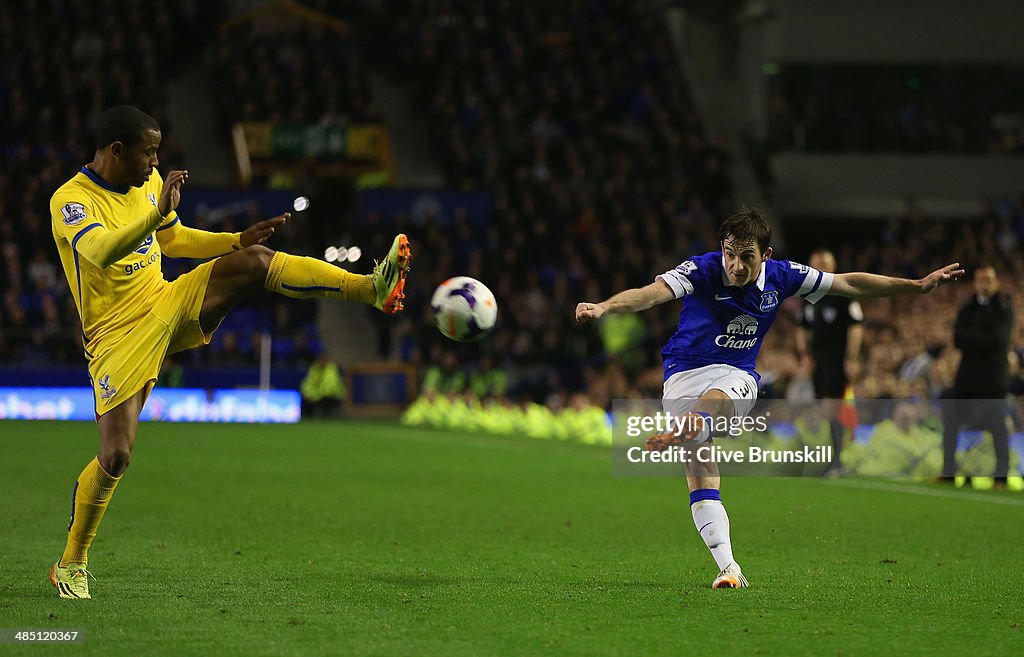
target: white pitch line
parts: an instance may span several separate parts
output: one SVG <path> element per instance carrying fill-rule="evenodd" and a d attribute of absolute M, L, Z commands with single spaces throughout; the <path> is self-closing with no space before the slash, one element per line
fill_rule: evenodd
<path fill-rule="evenodd" d="M 942 498 L 1019 507 L 1024 507 L 1024 500 L 972 492 L 961 492 L 931 489 L 909 484 L 890 483 L 873 481 L 858 481 L 846 479 L 816 479 L 820 482 L 843 486 L 889 492 Z"/>

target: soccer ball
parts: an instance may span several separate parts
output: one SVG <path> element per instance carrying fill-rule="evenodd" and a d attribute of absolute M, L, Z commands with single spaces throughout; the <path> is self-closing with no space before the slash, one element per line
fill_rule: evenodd
<path fill-rule="evenodd" d="M 496 321 L 497 305 L 493 294 L 483 283 L 471 277 L 457 276 L 444 281 L 435 291 L 430 300 L 436 326 L 441 333 L 452 340 L 460 342 L 471 342 L 481 339 L 491 331 Z"/>

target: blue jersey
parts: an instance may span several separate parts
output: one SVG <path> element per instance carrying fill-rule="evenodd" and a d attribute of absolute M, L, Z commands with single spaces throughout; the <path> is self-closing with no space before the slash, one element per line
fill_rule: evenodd
<path fill-rule="evenodd" d="M 726 364 L 743 370 L 759 378 L 755 370 L 755 362 L 765 335 L 773 322 L 783 299 L 796 295 L 814 304 L 827 294 L 831 287 L 834 275 L 804 265 L 783 260 L 766 259 L 757 280 L 742 287 L 731 284 L 727 276 L 722 252 L 712 252 L 689 259 L 658 277 L 670 287 L 677 298 L 685 297 L 678 328 L 662 351 L 666 379 L 674 373 L 715 364 Z"/>

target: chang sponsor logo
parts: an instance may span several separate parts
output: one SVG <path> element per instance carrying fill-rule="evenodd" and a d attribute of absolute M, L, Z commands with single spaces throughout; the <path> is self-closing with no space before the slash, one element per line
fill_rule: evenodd
<path fill-rule="evenodd" d="M 715 344 L 720 347 L 735 349 L 748 349 L 754 347 L 757 342 L 758 321 L 749 315 L 744 314 L 736 317 L 729 322 L 726 328 L 726 333 L 715 337 Z"/>

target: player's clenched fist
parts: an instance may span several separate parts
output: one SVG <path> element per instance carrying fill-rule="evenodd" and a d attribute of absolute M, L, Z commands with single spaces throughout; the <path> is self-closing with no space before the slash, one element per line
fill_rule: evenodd
<path fill-rule="evenodd" d="M 576 321 L 581 323 L 600 318 L 606 311 L 602 305 L 593 303 L 584 302 L 577 305 L 575 315 Z"/>
<path fill-rule="evenodd" d="M 188 170 L 175 170 L 170 172 L 164 182 L 158 202 L 157 207 L 161 215 L 165 217 L 177 208 L 180 201 L 180 191 L 181 187 L 188 178 Z"/>

